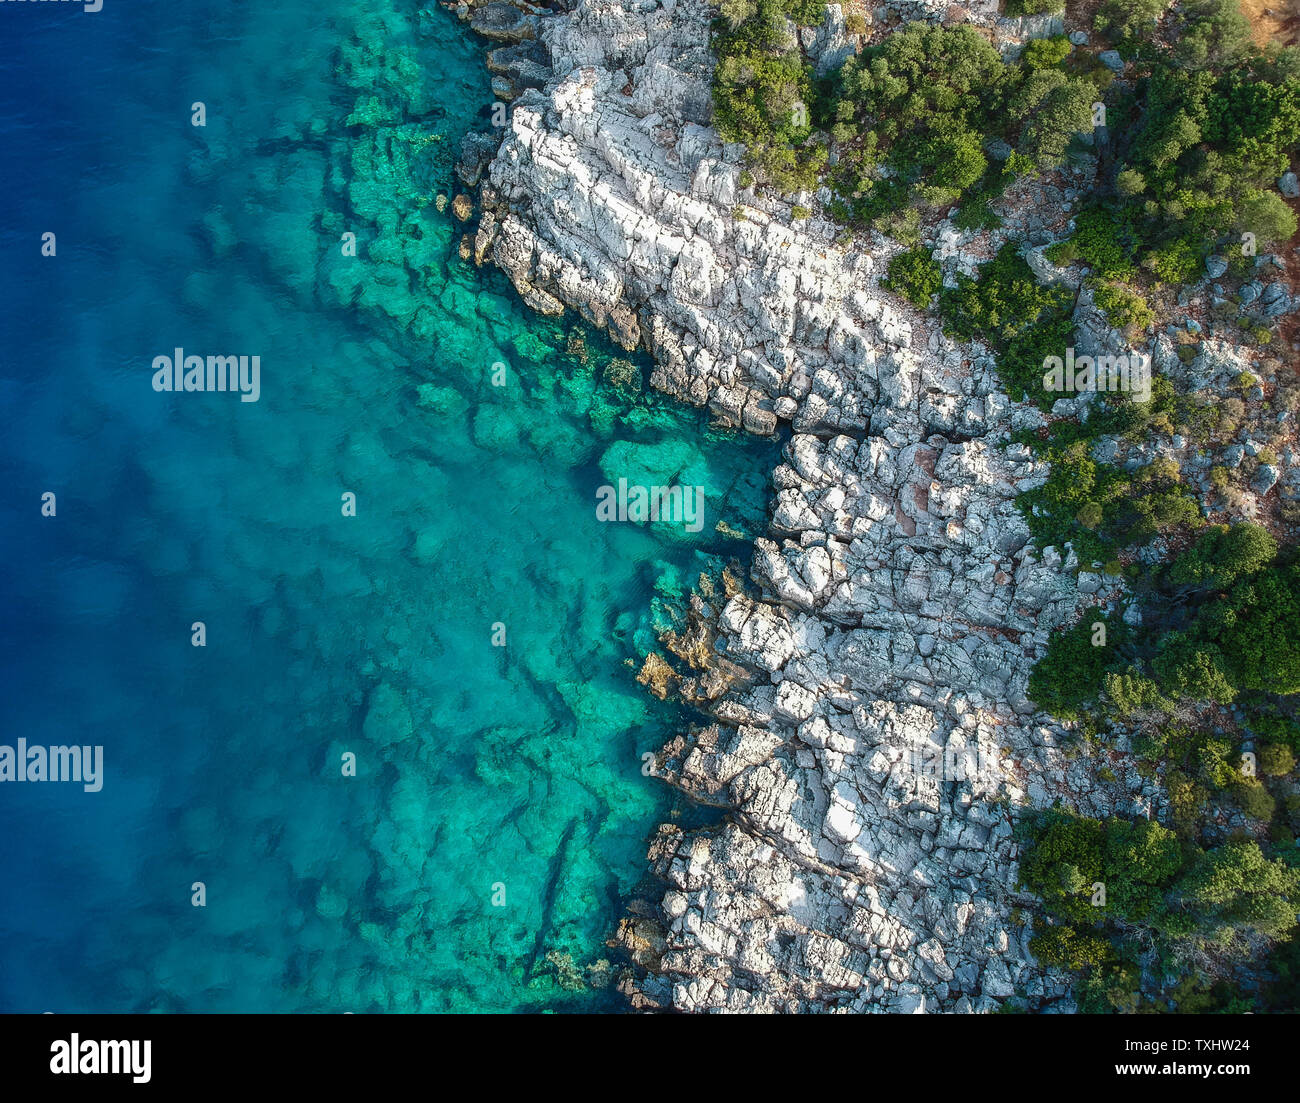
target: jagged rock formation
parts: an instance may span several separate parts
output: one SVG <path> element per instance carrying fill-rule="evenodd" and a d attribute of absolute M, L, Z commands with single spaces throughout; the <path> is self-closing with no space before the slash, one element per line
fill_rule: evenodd
<path fill-rule="evenodd" d="M 875 286 L 893 245 L 836 244 L 839 228 L 744 187 L 739 153 L 710 130 L 708 7 L 700 0 L 582 0 L 569 12 L 519 19 L 480 8 L 474 23 L 493 29 L 524 27 L 552 70 L 542 88 L 522 90 L 486 179 L 474 256 L 499 264 L 532 307 L 551 314 L 573 308 L 630 348 L 642 342 L 656 358 L 655 386 L 754 433 L 770 433 L 786 418 L 796 431 L 774 476 L 776 502 L 770 535 L 757 542 L 753 571 L 762 598 L 740 594 L 694 611 L 716 627 L 715 651 L 744 675 L 696 696 L 716 722 L 664 750 L 662 774 L 697 797 L 733 810 L 716 831 L 660 830 L 650 860 L 668 886 L 658 914 L 629 917 L 623 941 L 648 970 L 632 994 L 636 1005 L 695 1010 L 990 1010 L 1017 991 L 1033 1006 L 1069 1007 L 1065 978 L 1044 973 L 1027 953 L 1027 929 L 1012 922 L 1017 863 L 1009 805 L 1048 802 L 1078 779 L 1061 757 L 1058 734 L 1025 698 L 1028 673 L 1055 625 L 1074 620 L 1081 602 L 1111 598 L 1099 580 L 1080 594 L 1072 552 L 1036 552 L 1012 499 L 1046 477 L 1025 447 L 1005 445 L 1011 429 L 1039 423 L 1037 413 L 1008 401 L 983 350 L 951 344 L 926 319 Z M 843 49 L 842 13 L 836 6 L 805 47 Z M 1111 811 L 1117 796 L 1073 792 L 1076 806 Z M 1138 777 L 1117 777 L 1118 800 L 1144 796 Z"/>

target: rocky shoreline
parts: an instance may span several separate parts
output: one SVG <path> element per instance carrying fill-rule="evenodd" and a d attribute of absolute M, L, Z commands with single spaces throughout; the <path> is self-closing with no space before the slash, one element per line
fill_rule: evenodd
<path fill-rule="evenodd" d="M 931 320 L 877 286 L 896 244 L 879 237 L 846 241 L 809 195 L 806 210 L 745 188 L 740 151 L 710 129 L 709 7 L 700 0 L 577 0 L 569 11 L 493 3 L 459 12 L 496 45 L 488 55 L 497 94 L 512 101 L 504 132 L 467 138 L 459 172 L 482 202 L 472 256 L 504 270 L 529 305 L 547 315 L 574 310 L 629 349 L 642 345 L 654 356 L 653 386 L 750 432 L 769 435 L 785 420 L 794 432 L 774 476 L 775 508 L 769 533 L 755 543 L 752 592 L 693 598 L 694 643 L 680 673 L 664 664 L 659 679 L 687 693 L 714 721 L 664 748 L 658 773 L 693 797 L 730 810 L 722 826 L 701 832 L 661 826 L 648 857 L 667 891 L 624 921 L 618 937 L 643 970 L 627 991 L 635 1007 L 699 1011 L 993 1011 L 1014 994 L 1028 1009 L 1073 1011 L 1067 976 L 1039 968 L 1028 951 L 1010 806 L 1065 804 L 1091 815 L 1159 808 L 1160 792 L 1120 759 L 1110 784 L 1097 786 L 1089 761 L 1064 753 L 1062 733 L 1026 699 L 1027 678 L 1053 630 L 1093 603 L 1115 607 L 1121 592 L 1079 565 L 1069 548 L 1036 550 L 1013 499 L 1046 479 L 1046 469 L 1009 434 L 1041 423 L 1038 412 L 1008 400 L 985 349 L 949 341 Z M 963 11 L 1004 42 L 1060 29 L 1059 20 L 1005 21 L 987 3 Z M 855 48 L 835 4 L 802 45 L 813 60 Z M 910 17 L 948 18 L 949 6 L 911 5 Z M 946 268 L 971 264 L 959 242 Z"/>

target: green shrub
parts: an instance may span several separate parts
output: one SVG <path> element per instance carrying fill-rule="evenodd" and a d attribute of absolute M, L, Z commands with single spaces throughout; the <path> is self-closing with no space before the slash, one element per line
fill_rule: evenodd
<path fill-rule="evenodd" d="M 1105 514 L 1102 504 L 1096 501 L 1090 500 L 1083 503 L 1076 514 L 1076 520 L 1087 529 L 1095 530 L 1104 522 Z"/>
<path fill-rule="evenodd" d="M 1094 275 L 1104 279 L 1123 280 L 1131 278 L 1135 272 L 1133 259 L 1139 238 L 1135 228 L 1128 219 L 1119 217 L 1113 212 L 1094 207 L 1080 213 L 1075 222 L 1076 230 L 1071 239 L 1076 255 L 1091 268 Z"/>
<path fill-rule="evenodd" d="M 1153 668 L 1157 682 L 1165 695 L 1175 698 L 1186 698 L 1196 701 L 1214 701 L 1228 703 L 1235 699 L 1236 692 L 1224 672 L 1224 657 L 1217 646 L 1199 641 L 1184 633 L 1174 632 L 1166 637 L 1153 661 Z"/>
<path fill-rule="evenodd" d="M 1058 67 L 1069 51 L 1065 39 L 1030 43 L 1023 63 L 1007 65 L 984 37 L 969 26 L 933 27 L 914 22 L 846 61 L 838 73 L 824 81 L 819 120 L 835 139 L 840 162 L 831 178 L 842 216 L 864 226 L 906 202 L 959 207 L 959 225 L 969 229 L 994 227 L 998 220 L 987 207 L 1013 177 L 1058 165 L 1074 133 L 1091 127 L 1091 107 L 1097 92 L 1091 81 L 1071 76 Z M 991 165 L 983 147 L 994 136 L 1013 145 L 1005 166 Z M 883 160 L 893 173 L 882 181 L 877 168 Z"/>
<path fill-rule="evenodd" d="M 1227 592 L 1202 601 L 1177 631 L 1162 633 L 1150 665 L 1161 693 L 1172 698 L 1230 703 L 1245 691 L 1284 695 L 1300 692 L 1300 635 L 1294 631 L 1300 620 L 1300 566 L 1262 566 L 1275 546 L 1265 534 L 1212 530 L 1204 548 L 1200 542 L 1176 561 L 1176 578 L 1187 580 L 1186 585 L 1215 586 L 1217 578 L 1236 578 Z M 1251 713 L 1249 725 L 1259 737 L 1293 746 L 1291 722 L 1262 710 Z"/>
<path fill-rule="evenodd" d="M 814 189 L 826 160 L 826 148 L 810 143 L 812 131 L 808 105 L 813 102 L 811 71 L 796 47 L 786 45 L 784 17 L 790 13 L 795 19 L 810 18 L 819 23 L 823 5 L 800 0 L 784 5 L 778 0 L 732 0 L 724 5 L 711 42 L 719 59 L 713 77 L 714 124 L 724 140 L 745 143 L 748 166 L 760 177 L 785 192 Z"/>
<path fill-rule="evenodd" d="M 1071 296 L 1062 288 L 1040 286 L 1013 242 L 1006 242 L 994 259 L 980 266 L 978 278 L 957 275 L 957 287 L 940 292 L 940 305 L 947 332 L 964 340 L 983 339 L 999 350 L 998 371 L 1013 398 L 1025 393 L 1050 407 L 1051 397 L 1042 388 L 1043 360 L 1046 355 L 1062 355 L 1072 339 L 1073 324 L 1067 310 Z"/>
<path fill-rule="evenodd" d="M 1276 802 L 1265 786 L 1257 778 L 1243 778 L 1234 785 L 1230 791 L 1233 801 L 1250 817 L 1266 823 L 1271 821 L 1276 811 Z"/>
<path fill-rule="evenodd" d="M 1129 198 L 1141 194 L 1146 188 L 1146 181 L 1140 172 L 1131 168 L 1125 168 L 1118 172 L 1116 178 L 1116 190 L 1121 197 Z"/>
<path fill-rule="evenodd" d="M 1021 882 L 1041 897 L 1052 912 L 1076 923 L 1116 918 L 1131 922 L 1159 921 L 1164 911 L 1163 890 L 1171 884 L 1181 865 L 1181 847 L 1175 834 L 1155 821 L 1141 820 L 1133 822 L 1117 818 L 1100 821 L 1063 812 L 1049 812 L 1026 818 L 1021 831 L 1028 838 L 1021 859 Z M 1105 907 L 1093 906 L 1093 885 L 1099 882 L 1105 886 Z"/>
<path fill-rule="evenodd" d="M 1155 460 L 1130 478 L 1127 488 L 1128 493 L 1116 501 L 1114 509 L 1116 527 L 1122 530 L 1121 541 L 1126 544 L 1145 543 L 1156 535 L 1184 526 L 1196 528 L 1203 522 L 1198 502 L 1182 482 L 1176 465 L 1169 461 Z"/>
<path fill-rule="evenodd" d="M 1098 607 L 1084 612 L 1080 620 L 1070 628 L 1059 629 L 1050 636 L 1047 652 L 1034 668 L 1028 682 L 1028 695 L 1039 707 L 1063 719 L 1075 718 L 1084 704 L 1095 699 L 1105 687 L 1104 676 L 1116 660 L 1117 649 L 1127 637 L 1128 626 L 1118 617 L 1104 615 Z M 1101 638 L 1101 633 L 1093 628 L 1095 624 L 1103 624 L 1105 643 L 1097 647 L 1093 641 Z"/>
<path fill-rule="evenodd" d="M 1018 17 L 1060 12 L 1065 9 L 1065 0 L 1006 0 L 1003 13 L 1009 17 Z"/>
<path fill-rule="evenodd" d="M 1092 106 L 1097 94 L 1095 86 L 1085 80 L 1070 77 L 1060 70 L 1053 69 L 1030 69 L 1010 98 L 1007 108 L 1011 119 L 1021 124 L 1021 134 L 1017 149 L 1008 162 L 1009 169 L 1020 174 L 1026 169 L 1047 170 L 1060 164 L 1070 142 L 1076 134 L 1092 129 Z"/>
<path fill-rule="evenodd" d="M 1062 34 L 1047 38 L 1033 39 L 1026 44 L 1020 58 L 1024 65 L 1031 69 L 1049 68 L 1059 66 L 1069 55 L 1072 48 L 1068 38 Z"/>
<path fill-rule="evenodd" d="M 1269 190 L 1250 189 L 1241 196 L 1233 222 L 1233 229 L 1238 233 L 1248 231 L 1254 234 L 1259 244 L 1275 244 L 1287 241 L 1295 234 L 1297 227 L 1297 216 L 1277 192 Z"/>
<path fill-rule="evenodd" d="M 826 5 L 825 0 L 783 0 L 783 7 L 786 14 L 796 25 L 814 27 L 820 26 L 824 20 Z"/>
<path fill-rule="evenodd" d="M 990 201 L 997 198 L 1003 190 L 1001 182 L 1004 178 L 999 174 L 997 188 L 988 188 L 978 187 L 968 190 L 958 207 L 958 213 L 953 219 L 953 224 L 959 229 L 965 231 L 977 231 L 987 229 L 994 229 L 1002 225 L 1002 219 L 990 208 Z"/>
<path fill-rule="evenodd" d="M 1088 970 L 1076 987 L 1076 995 L 1080 1012 L 1087 1014 L 1131 1014 L 1137 1012 L 1141 969 L 1133 962 L 1123 961 Z"/>
<path fill-rule="evenodd" d="M 932 259 L 928 250 L 922 246 L 897 254 L 890 259 L 887 278 L 881 281 L 881 285 L 907 299 L 915 305 L 923 309 L 928 306 L 931 297 L 938 293 L 942 286 L 942 272 L 939 264 Z"/>
<path fill-rule="evenodd" d="M 1199 275 L 1203 262 L 1204 250 L 1194 242 L 1186 238 L 1178 238 L 1149 251 L 1144 257 L 1142 263 L 1156 278 L 1166 283 L 1179 284 L 1192 281 Z"/>
<path fill-rule="evenodd" d="M 1044 250 L 1044 256 L 1053 264 L 1059 267 L 1065 267 L 1074 263 L 1078 258 L 1078 246 L 1069 240 L 1053 243 Z"/>
<path fill-rule="evenodd" d="M 1236 784 L 1240 777 L 1237 765 L 1233 758 L 1233 745 L 1228 739 L 1204 732 L 1197 732 L 1181 741 L 1186 750 L 1182 753 L 1184 761 L 1194 765 L 1198 777 L 1214 790 L 1226 789 Z"/>
<path fill-rule="evenodd" d="M 1300 693 L 1300 633 L 1295 630 L 1300 621 L 1300 566 L 1287 566 L 1260 571 L 1237 582 L 1226 601 L 1210 604 L 1198 618 L 1196 629 L 1204 638 L 1218 641 L 1226 658 L 1228 674 L 1239 689 L 1278 694 Z"/>
<path fill-rule="evenodd" d="M 1196 543 L 1180 554 L 1168 568 L 1169 580 L 1176 585 L 1225 588 L 1230 586 L 1240 577 L 1259 571 L 1274 559 L 1278 550 L 1277 541 L 1262 527 L 1252 523 L 1211 526 L 1197 538 Z"/>
<path fill-rule="evenodd" d="M 1236 0 L 1185 0 L 1182 9 L 1184 20 L 1183 33 L 1176 46 L 1176 56 L 1185 64 L 1197 68 L 1209 66 L 1230 65 L 1244 58 L 1251 47 L 1251 29 L 1249 21 L 1242 14 Z"/>
<path fill-rule="evenodd" d="M 1208 803 L 1209 795 L 1206 788 L 1181 771 L 1172 769 L 1166 776 L 1166 789 L 1170 805 L 1171 816 L 1175 829 L 1180 836 L 1189 837 L 1196 832 Z"/>
<path fill-rule="evenodd" d="M 1284 744 L 1274 744 L 1270 743 L 1262 746 L 1259 753 L 1259 762 L 1262 772 L 1266 775 L 1272 777 L 1283 776 L 1290 773 L 1295 768 L 1296 758 L 1291 748 Z"/>
<path fill-rule="evenodd" d="M 1094 300 L 1098 308 L 1104 311 L 1113 325 L 1124 330 L 1144 330 L 1155 323 L 1154 313 L 1143 297 L 1135 291 L 1116 283 L 1101 283 L 1094 286 Z"/>
<path fill-rule="evenodd" d="M 1249 230 L 1260 244 L 1288 240 L 1297 228 L 1295 215 L 1274 189 L 1300 139 L 1300 65 L 1257 57 L 1244 64 L 1225 64 L 1224 58 L 1237 59 L 1235 0 L 1195 0 L 1186 8 L 1188 32 L 1179 48 L 1204 49 L 1213 64 L 1203 71 L 1168 64 L 1153 64 L 1149 78 L 1129 97 L 1112 106 L 1128 125 L 1112 129 L 1119 136 L 1114 198 L 1099 198 L 1077 216 L 1073 242 L 1079 257 L 1102 279 L 1131 280 L 1139 265 L 1157 281 L 1178 284 L 1200 279 L 1205 255 L 1218 244 L 1235 243 Z M 1157 8 L 1116 0 L 1102 8 L 1098 20 L 1117 33 L 1136 35 Z M 1225 253 L 1238 266 L 1248 264 L 1233 247 Z"/>
<path fill-rule="evenodd" d="M 1295 752 L 1300 752 L 1300 721 L 1272 710 L 1256 709 L 1249 713 L 1246 724 L 1250 731 L 1258 737 L 1286 747 Z"/>
<path fill-rule="evenodd" d="M 1162 709 L 1168 705 L 1154 681 L 1143 676 L 1131 667 L 1124 673 L 1109 672 L 1103 677 L 1103 689 L 1120 717 L 1127 718 L 1139 710 Z"/>
<path fill-rule="evenodd" d="M 1029 939 L 1029 949 L 1040 962 L 1047 966 L 1071 970 L 1080 970 L 1107 962 L 1115 956 L 1109 940 L 1094 934 L 1071 926 L 1061 925 L 1045 927 L 1042 931 L 1035 927 L 1035 934 Z"/>
<path fill-rule="evenodd" d="M 822 114 L 836 141 L 842 144 L 833 187 L 852 220 L 866 223 L 907 202 L 948 203 L 982 178 L 989 164 L 982 148 L 984 136 L 996 128 L 1009 71 L 996 50 L 969 26 L 945 28 L 913 23 L 847 61 L 835 77 Z M 885 187 L 874 181 L 874 164 L 883 156 L 895 171 L 896 177 Z"/>
<path fill-rule="evenodd" d="M 1239 929 L 1252 929 L 1272 939 L 1282 936 L 1296 924 L 1295 916 L 1300 899 L 1300 871 L 1288 868 L 1278 861 L 1269 861 L 1255 842 L 1231 843 L 1202 855 L 1186 875 L 1180 878 L 1175 890 L 1184 906 L 1193 912 L 1200 928 L 1221 944 L 1230 945 Z"/>
<path fill-rule="evenodd" d="M 1118 39 L 1149 37 L 1156 24 L 1169 6 L 1169 0 L 1104 0 L 1093 20 L 1095 29 Z"/>

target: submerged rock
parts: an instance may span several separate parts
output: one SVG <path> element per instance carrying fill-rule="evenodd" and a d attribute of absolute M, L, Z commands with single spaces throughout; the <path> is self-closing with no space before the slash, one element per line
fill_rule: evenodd
<path fill-rule="evenodd" d="M 401 742 L 411 737 L 414 731 L 411 713 L 406 701 L 400 692 L 385 681 L 377 687 L 372 694 L 363 726 L 363 733 L 366 740 L 379 746 L 384 747 Z"/>
<path fill-rule="evenodd" d="M 488 39 L 516 43 L 536 38 L 538 28 L 538 17 L 524 12 L 512 4 L 493 2 L 475 8 L 470 21 L 471 28 Z"/>

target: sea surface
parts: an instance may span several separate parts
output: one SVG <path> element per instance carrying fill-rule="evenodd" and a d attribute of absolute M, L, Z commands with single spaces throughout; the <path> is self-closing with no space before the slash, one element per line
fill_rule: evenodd
<path fill-rule="evenodd" d="M 463 133 L 491 125 L 485 44 L 444 9 L 410 0 L 223 1 L 104 0 L 98 13 L 74 3 L 0 3 L 0 287 L 0 744 L 102 746 L 102 790 L 71 783 L 0 782 L 0 1011 L 508 1011 L 617 1009 L 617 955 L 605 945 L 645 871 L 645 842 L 659 823 L 693 815 L 641 769 L 642 757 L 691 720 L 637 685 L 636 671 L 699 578 L 734 557 L 748 567 L 749 541 L 762 528 L 775 445 L 710 430 L 707 417 L 647 392 L 645 359 L 626 356 L 576 319 L 533 316 L 499 273 L 460 259 L 453 168 Z M 704 525 L 599 523 L 597 488 L 618 483 L 705 487 Z M 154 390 L 154 359 L 183 354 L 260 357 L 259 396 Z"/>

